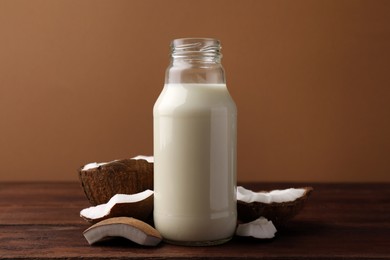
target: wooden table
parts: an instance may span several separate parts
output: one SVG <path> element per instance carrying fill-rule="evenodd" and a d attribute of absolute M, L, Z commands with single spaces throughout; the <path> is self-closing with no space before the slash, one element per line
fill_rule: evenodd
<path fill-rule="evenodd" d="M 330 259 L 390 259 L 390 184 L 329 184 L 247 183 L 243 186 L 257 190 L 305 186 L 313 186 L 314 190 L 303 211 L 284 228 L 279 230 L 275 238 L 271 240 L 260 240 L 236 237 L 225 245 L 210 247 L 187 247 L 175 246 L 163 243 L 156 248 L 145 248 L 123 239 L 116 240 L 97 246 L 89 246 L 81 233 L 89 226 L 79 216 L 79 211 L 89 205 L 78 183 L 0 183 L 0 258 L 19 259 L 46 259 L 50 258 L 63 259 L 174 259 L 203 258 L 216 259 Z"/>

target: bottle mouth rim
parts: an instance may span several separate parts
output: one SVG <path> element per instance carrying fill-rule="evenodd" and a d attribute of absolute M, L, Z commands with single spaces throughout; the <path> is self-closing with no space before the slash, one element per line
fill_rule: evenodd
<path fill-rule="evenodd" d="M 171 54 L 173 58 L 193 58 L 197 56 L 202 57 L 214 57 L 218 59 L 222 58 L 221 49 L 221 45 L 219 40 L 212 38 L 180 38 L 178 39 L 174 39 L 171 43 Z"/>
<path fill-rule="evenodd" d="M 172 40 L 171 44 L 174 45 L 188 44 L 199 43 L 197 44 L 207 43 L 216 45 L 220 45 L 220 41 L 219 40 L 215 38 L 199 37 L 189 37 L 185 38 L 177 38 L 173 40 Z"/>

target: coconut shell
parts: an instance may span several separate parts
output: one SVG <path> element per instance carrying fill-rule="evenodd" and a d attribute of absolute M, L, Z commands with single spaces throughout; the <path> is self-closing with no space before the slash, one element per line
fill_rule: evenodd
<path fill-rule="evenodd" d="M 81 215 L 82 218 L 89 222 L 93 224 L 101 221 L 107 219 L 117 217 L 130 217 L 144 221 L 150 221 L 150 217 L 153 211 L 153 194 L 145 199 L 140 201 L 134 202 L 118 203 L 114 204 L 108 214 L 100 218 L 91 219 Z"/>
<path fill-rule="evenodd" d="M 124 159 L 107 163 L 98 167 L 82 171 L 83 167 L 79 170 L 79 178 L 85 194 L 91 204 L 94 205 L 105 204 L 116 194 L 133 194 L 141 192 L 147 189 L 153 190 L 153 163 L 150 163 L 142 159 Z"/>
<path fill-rule="evenodd" d="M 249 203 L 237 200 L 237 206 L 238 220 L 245 223 L 253 221 L 261 217 L 265 217 L 267 219 L 272 221 L 275 226 L 282 226 L 288 221 L 298 214 L 303 208 L 307 199 L 311 193 L 313 189 L 312 187 L 304 187 L 305 191 L 303 195 L 295 200 L 294 201 L 278 203 L 271 203 L 253 202 Z"/>
<path fill-rule="evenodd" d="M 162 240 L 162 236 L 158 231 L 148 224 L 137 219 L 125 217 L 118 217 L 104 220 L 95 224 L 87 229 L 83 233 L 84 237 L 85 237 L 90 245 L 108 238 L 119 237 L 123 237 L 141 245 L 150 246 L 155 246 L 159 244 Z"/>

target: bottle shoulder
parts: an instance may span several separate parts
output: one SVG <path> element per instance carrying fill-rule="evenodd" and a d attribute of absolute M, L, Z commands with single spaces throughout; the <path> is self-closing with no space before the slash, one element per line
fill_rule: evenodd
<path fill-rule="evenodd" d="M 182 111 L 207 111 L 213 109 L 223 109 L 227 110 L 231 113 L 236 113 L 236 106 L 225 84 L 193 84 L 188 83 L 184 84 L 165 84 L 164 88 L 154 106 L 154 113 L 178 113 Z"/>

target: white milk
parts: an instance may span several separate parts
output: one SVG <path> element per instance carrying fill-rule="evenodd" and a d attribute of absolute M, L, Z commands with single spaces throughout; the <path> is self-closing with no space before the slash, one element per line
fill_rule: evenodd
<path fill-rule="evenodd" d="M 192 241 L 197 242 L 207 241 L 212 245 L 229 239 L 233 236 L 236 224 L 236 105 L 230 96 L 225 84 L 166 84 L 154 107 L 154 219 L 155 225 L 165 239 L 172 242 Z"/>

